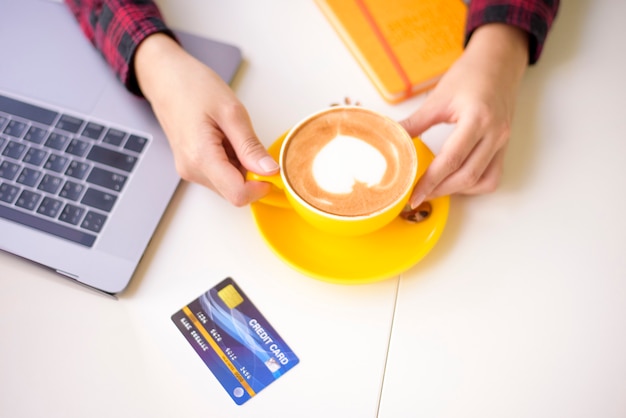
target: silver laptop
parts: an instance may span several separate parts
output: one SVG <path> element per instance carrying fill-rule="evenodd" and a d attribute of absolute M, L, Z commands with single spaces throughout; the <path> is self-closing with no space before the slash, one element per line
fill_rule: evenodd
<path fill-rule="evenodd" d="M 111 294 L 119 293 L 127 286 L 179 182 L 169 145 L 147 102 L 127 92 L 100 55 L 81 32 L 77 22 L 64 4 L 48 0 L 0 0 L 0 38 L 2 42 L 2 63 L 0 67 L 0 249 L 35 262 L 87 286 Z M 211 67 L 227 82 L 231 81 L 241 62 L 241 52 L 237 47 L 177 31 L 181 43 L 187 50 Z"/>

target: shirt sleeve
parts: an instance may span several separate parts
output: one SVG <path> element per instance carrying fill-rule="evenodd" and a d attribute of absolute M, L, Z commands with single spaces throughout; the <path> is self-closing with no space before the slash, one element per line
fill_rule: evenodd
<path fill-rule="evenodd" d="M 548 33 L 556 16 L 559 6 L 560 0 L 471 0 L 469 5 L 465 39 L 467 44 L 474 30 L 483 24 L 492 23 L 506 23 L 520 28 L 529 34 L 529 64 L 535 64 L 540 56 Z"/>
<path fill-rule="evenodd" d="M 165 33 L 175 38 L 172 32 L 168 29 L 156 4 L 150 0 L 64 0 L 67 5 L 76 18 L 82 30 L 89 40 L 101 53 L 116 75 L 129 91 L 137 95 L 142 95 L 135 76 L 133 66 L 133 60 L 137 47 L 147 36 L 159 32 Z"/>

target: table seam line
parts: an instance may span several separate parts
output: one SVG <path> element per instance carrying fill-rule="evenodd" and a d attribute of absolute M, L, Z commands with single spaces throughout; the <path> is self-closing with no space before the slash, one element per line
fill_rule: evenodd
<path fill-rule="evenodd" d="M 387 367 L 389 358 L 391 342 L 394 326 L 397 309 L 399 291 L 401 276 L 399 276 L 397 280 L 395 291 L 393 307 L 391 320 L 390 327 L 387 344 L 387 348 L 383 368 L 383 376 L 381 381 L 378 400 L 377 407 L 376 417 L 379 417 L 381 404 L 383 393 L 384 385 L 387 371 Z"/>

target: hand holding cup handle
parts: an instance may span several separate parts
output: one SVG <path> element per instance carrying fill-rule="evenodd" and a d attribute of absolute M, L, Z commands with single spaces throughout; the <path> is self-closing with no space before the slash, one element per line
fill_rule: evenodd
<path fill-rule="evenodd" d="M 247 172 L 247 180 L 267 182 L 272 185 L 272 187 L 267 195 L 260 199 L 261 202 L 277 207 L 288 209 L 292 208 L 292 206 L 287 199 L 284 188 L 284 184 L 281 178 L 280 172 L 269 176 L 257 174 L 252 172 Z"/>

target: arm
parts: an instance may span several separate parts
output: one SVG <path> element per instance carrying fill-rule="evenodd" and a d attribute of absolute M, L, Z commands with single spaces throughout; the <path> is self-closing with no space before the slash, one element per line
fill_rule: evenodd
<path fill-rule="evenodd" d="M 244 180 L 248 170 L 261 174 L 272 174 L 278 170 L 278 165 L 271 157 L 257 138 L 246 110 L 226 83 L 213 71 L 186 52 L 176 41 L 174 36 L 166 26 L 155 4 L 147 0 L 65 0 L 76 17 L 89 40 L 99 49 L 118 77 L 131 92 L 145 97 L 150 103 L 170 143 L 178 171 L 183 179 L 199 183 L 215 191 L 237 206 L 242 206 L 258 199 L 269 192 L 270 184 Z"/>
<path fill-rule="evenodd" d="M 538 59 L 549 28 L 556 14 L 559 2 L 546 0 L 520 1 L 472 0 L 469 12 L 465 51 L 446 73 L 421 107 L 401 124 L 413 136 L 418 136 L 432 126 L 439 123 L 455 123 L 455 128 L 430 166 L 415 188 L 411 200 L 411 206 L 416 207 L 425 199 L 455 193 L 474 194 L 490 192 L 497 188 L 503 168 L 504 155 L 508 143 L 518 89 L 527 66 Z"/>

